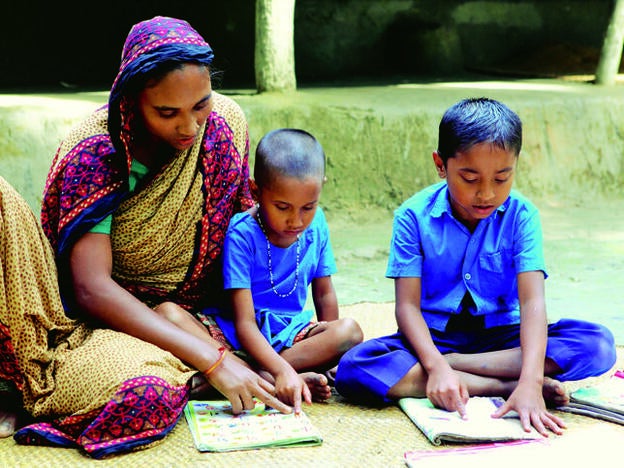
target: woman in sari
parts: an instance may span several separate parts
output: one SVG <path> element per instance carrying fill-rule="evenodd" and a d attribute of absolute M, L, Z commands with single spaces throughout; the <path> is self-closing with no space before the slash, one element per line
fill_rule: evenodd
<path fill-rule="evenodd" d="M 0 292 L 0 370 L 1 392 L 20 392 L 25 410 L 38 421 L 19 430 L 14 437 L 19 443 L 44 444 L 79 447 L 95 458 L 149 444 L 162 438 L 176 425 L 197 375 L 231 401 L 234 413 L 253 407 L 253 396 L 287 413 L 292 409 L 273 398 L 274 387 L 213 339 L 201 339 L 171 324 L 152 309 L 160 303 L 170 300 L 192 312 L 222 303 L 220 258 L 225 230 L 233 213 L 252 206 L 248 183 L 248 132 L 243 112 L 233 101 L 212 91 L 210 75 L 211 48 L 187 22 L 158 16 L 133 26 L 124 46 L 120 70 L 111 89 L 108 105 L 96 111 L 61 143 L 46 181 L 41 220 L 46 240 L 21 199 L 4 181 L 0 186 L 2 250 L 7 258 L 0 258 L 7 283 Z M 16 419 L 10 410 L 0 408 L 0 420 L 10 426 Z"/>

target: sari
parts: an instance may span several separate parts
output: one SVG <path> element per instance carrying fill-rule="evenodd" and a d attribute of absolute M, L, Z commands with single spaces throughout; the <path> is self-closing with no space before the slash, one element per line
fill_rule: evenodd
<path fill-rule="evenodd" d="M 210 63 L 213 51 L 187 22 L 158 16 L 133 27 L 126 42 L 119 74 L 111 90 L 108 105 L 96 111 L 70 133 L 57 150 L 46 182 L 40 226 L 25 214 L 26 207 L 13 194 L 5 201 L 6 184 L 2 185 L 2 210 L 19 212 L 6 220 L 1 233 L 25 237 L 35 253 L 23 259 L 24 246 L 9 238 L 6 242 L 8 255 L 0 260 L 10 283 L 0 300 L 0 336 L 1 379 L 12 383 L 23 395 L 25 409 L 38 420 L 14 434 L 17 443 L 55 445 L 79 448 L 95 459 L 158 442 L 175 426 L 187 401 L 191 377 L 197 372 L 168 352 L 132 336 L 109 329 L 93 328 L 73 302 L 69 279 L 69 254 L 75 241 L 104 219 L 112 215 L 110 235 L 113 258 L 113 279 L 150 307 L 164 301 L 174 301 L 189 310 L 199 310 L 207 304 L 220 303 L 222 293 L 220 259 L 225 233 L 231 215 L 252 205 L 248 182 L 249 141 L 244 113 L 231 99 L 213 92 L 213 109 L 192 148 L 178 152 L 164 168 L 141 181 L 135 191 L 130 193 L 128 180 L 132 156 L 132 136 L 140 127 L 131 91 L 133 79 L 162 61 Z M 37 304 L 23 303 L 37 299 Z"/>

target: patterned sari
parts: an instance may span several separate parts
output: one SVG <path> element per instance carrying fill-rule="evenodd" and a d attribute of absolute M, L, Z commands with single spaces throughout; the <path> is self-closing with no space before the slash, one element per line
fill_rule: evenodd
<path fill-rule="evenodd" d="M 113 254 L 113 279 L 150 306 L 169 299 L 192 311 L 220 301 L 221 282 L 219 261 L 226 227 L 232 214 L 252 205 L 248 184 L 248 136 L 245 118 L 239 107 L 229 98 L 213 93 L 214 107 L 193 147 L 177 154 L 158 174 L 151 174 L 131 195 L 128 189 L 132 136 L 137 127 L 133 98 L 123 92 L 133 78 L 161 60 L 211 62 L 212 50 L 186 22 L 160 17 L 133 26 L 124 48 L 121 70 L 112 88 L 109 103 L 72 131 L 56 153 L 46 184 L 42 214 L 43 231 L 36 223 L 24 202 L 6 183 L 0 184 L 2 251 L 7 252 L 1 262 L 6 283 L 0 293 L 0 380 L 9 381 L 22 392 L 25 408 L 39 421 L 16 432 L 15 439 L 22 444 L 44 444 L 79 447 L 95 459 L 159 441 L 174 427 L 188 399 L 189 381 L 195 371 L 166 351 L 134 337 L 108 329 L 93 329 L 81 321 L 82 315 L 73 302 L 68 283 L 68 255 L 76 240 L 112 213 L 110 238 Z"/>

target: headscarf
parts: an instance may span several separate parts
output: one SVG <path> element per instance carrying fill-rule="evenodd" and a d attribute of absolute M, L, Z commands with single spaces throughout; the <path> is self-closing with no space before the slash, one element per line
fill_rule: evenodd
<path fill-rule="evenodd" d="M 214 56 L 211 46 L 185 21 L 172 18 L 158 16 L 153 19 L 141 22 L 133 26 L 124 44 L 120 69 L 112 87 L 109 97 L 109 113 L 108 128 L 117 151 L 129 153 L 128 146 L 131 134 L 134 104 L 132 100 L 137 88 L 136 83 L 156 69 L 164 63 L 197 63 L 209 66 L 212 62 Z"/>
<path fill-rule="evenodd" d="M 57 152 L 46 183 L 42 213 L 43 228 L 59 259 L 63 259 L 75 241 L 115 210 L 127 194 L 131 157 L 128 148 L 134 122 L 134 104 L 131 96 L 126 95 L 127 88 L 150 72 L 166 62 L 194 62 L 210 65 L 214 56 L 211 48 L 197 32 L 184 20 L 158 16 L 132 26 L 124 45 L 120 69 L 111 89 L 108 106 L 108 127 L 100 129 L 101 133 L 92 137 L 89 141 L 78 141 L 72 158 L 67 157 L 62 146 Z"/>
<path fill-rule="evenodd" d="M 46 183 L 41 217 L 44 230 L 55 251 L 61 283 L 69 281 L 69 254 L 74 243 L 101 221 L 114 212 L 129 195 L 128 180 L 132 158 L 130 144 L 134 132 L 140 131 L 137 116 L 136 96 L 157 68 L 188 62 L 210 65 L 213 58 L 212 49 L 186 21 L 161 16 L 133 25 L 124 45 L 120 69 L 111 89 L 108 105 L 68 136 L 57 151 Z M 232 141 L 232 132 L 225 118 L 212 112 L 206 132 L 213 132 L 212 138 L 220 139 L 221 143 L 202 139 L 202 151 L 208 155 L 198 167 L 206 178 L 205 189 L 206 204 L 205 213 L 197 238 L 200 243 L 207 239 L 217 239 L 226 227 L 232 212 L 248 207 L 252 203 L 247 182 L 248 174 L 248 137 L 245 147 L 227 150 L 225 145 Z M 208 272 L 215 270 L 211 264 L 216 260 L 221 248 L 220 243 L 215 250 L 210 244 L 211 258 L 202 258 L 205 245 L 197 246 L 196 264 L 191 266 L 194 286 L 184 285 L 184 291 L 194 290 L 192 303 L 198 297 L 197 289 Z M 213 198 L 219 197 L 217 183 L 226 184 L 228 180 L 237 184 L 228 199 L 215 211 Z M 218 163 L 213 170 L 210 156 L 213 152 Z M 228 161 L 221 161 L 230 155 L 234 158 L 226 168 Z M 62 292 L 68 286 L 61 285 Z"/>

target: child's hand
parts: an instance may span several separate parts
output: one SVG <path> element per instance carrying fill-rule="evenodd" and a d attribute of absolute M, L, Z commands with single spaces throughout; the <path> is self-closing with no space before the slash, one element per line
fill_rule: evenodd
<path fill-rule="evenodd" d="M 307 404 L 311 404 L 311 393 L 307 385 L 292 367 L 288 366 L 288 368 L 275 375 L 275 384 L 276 396 L 283 402 L 293 407 L 295 414 L 301 413 L 301 408 L 302 398 Z"/>
<path fill-rule="evenodd" d="M 563 430 L 566 426 L 563 420 L 547 411 L 544 399 L 542 393 L 542 387 L 538 384 L 525 384 L 519 383 L 514 391 L 507 400 L 491 417 L 500 418 L 510 411 L 515 410 L 518 414 L 522 425 L 525 431 L 529 432 L 532 425 L 543 437 L 548 437 L 549 430 L 558 435 L 562 434 Z"/>
<path fill-rule="evenodd" d="M 466 385 L 457 372 L 453 371 L 449 365 L 429 373 L 427 384 L 426 393 L 428 398 L 435 406 L 446 409 L 448 411 L 457 411 L 462 419 L 466 419 L 466 410 L 465 406 L 469 398 L 469 393 Z"/>

